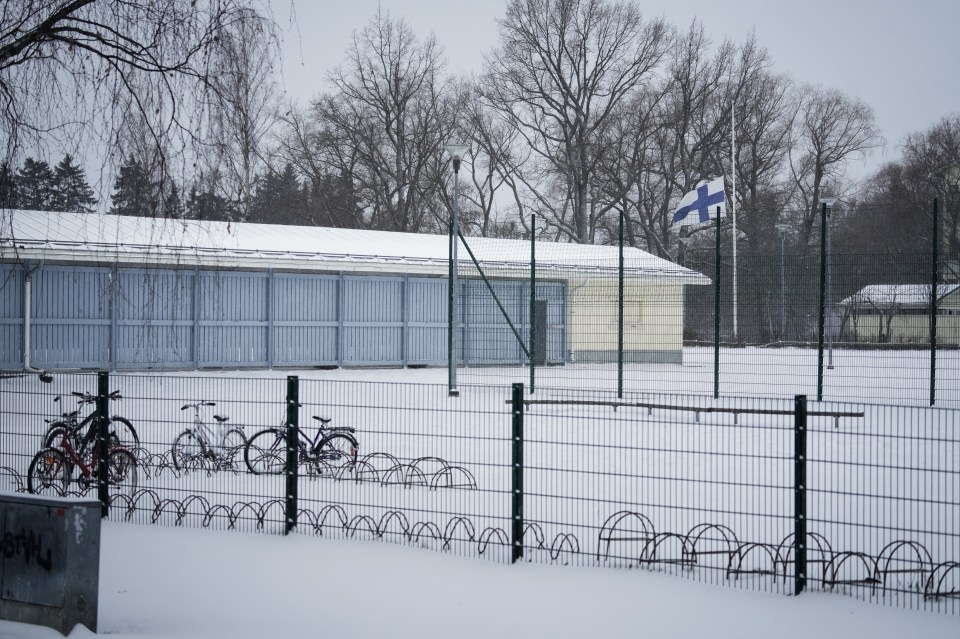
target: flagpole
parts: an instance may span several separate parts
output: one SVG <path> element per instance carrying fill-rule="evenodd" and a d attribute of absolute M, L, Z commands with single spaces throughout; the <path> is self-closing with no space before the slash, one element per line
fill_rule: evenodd
<path fill-rule="evenodd" d="M 734 343 L 738 343 L 738 308 L 737 285 L 737 229 L 736 206 L 736 167 L 735 162 L 736 146 L 735 123 L 735 104 L 731 104 L 731 137 L 732 141 L 731 156 L 731 169 L 732 181 L 731 204 L 732 236 L 732 272 L 733 335 Z"/>

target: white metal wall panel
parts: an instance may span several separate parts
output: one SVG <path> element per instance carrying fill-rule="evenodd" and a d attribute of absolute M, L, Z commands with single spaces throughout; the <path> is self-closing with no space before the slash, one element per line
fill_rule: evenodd
<path fill-rule="evenodd" d="M 55 267 L 43 266 L 33 273 L 32 280 L 32 325 L 31 330 L 32 362 L 36 367 L 89 368 L 103 368 L 110 365 L 109 335 L 110 331 L 110 275 L 107 269 L 88 267 Z"/>
<path fill-rule="evenodd" d="M 338 361 L 338 276 L 291 274 L 274 274 L 272 282 L 272 295 L 271 312 L 274 366 L 305 366 L 336 365 Z"/>
<path fill-rule="evenodd" d="M 394 365 L 403 364 L 403 293 L 404 279 L 396 277 L 370 277 L 351 276 L 343 278 L 343 340 L 342 364 L 347 365 L 369 365 L 373 364 Z"/>
<path fill-rule="evenodd" d="M 266 367 L 268 363 L 268 305 L 267 295 L 269 274 L 264 272 L 219 272 L 202 271 L 200 276 L 199 307 L 198 367 Z"/>
<path fill-rule="evenodd" d="M 0 264 L 0 367 L 9 368 L 15 368 L 22 364 L 23 324 L 23 270 L 16 264 Z"/>
<path fill-rule="evenodd" d="M 126 369 L 296 366 L 443 365 L 447 356 L 447 281 L 442 278 L 396 277 L 296 273 L 199 271 L 188 269 L 157 269 L 45 266 L 33 272 L 33 363 L 46 368 L 119 368 Z M 521 347 L 482 280 L 463 280 L 460 331 L 461 356 L 467 364 L 522 364 L 526 361 Z M 9 369 L 21 367 L 23 267 L 5 263 L 0 268 L 0 364 Z M 538 283 L 538 299 L 548 300 L 548 360 L 562 363 L 565 352 L 566 287 L 562 282 Z M 497 280 L 492 283 L 522 339 L 528 339 L 529 285 L 526 281 Z"/>
<path fill-rule="evenodd" d="M 115 272 L 113 302 L 113 361 L 117 368 L 182 368 L 191 366 L 194 360 L 194 271 L 167 269 L 119 269 Z"/>
<path fill-rule="evenodd" d="M 446 280 L 433 278 L 409 278 L 407 282 L 406 309 L 406 364 L 421 365 L 440 365 L 447 361 L 448 284 Z"/>

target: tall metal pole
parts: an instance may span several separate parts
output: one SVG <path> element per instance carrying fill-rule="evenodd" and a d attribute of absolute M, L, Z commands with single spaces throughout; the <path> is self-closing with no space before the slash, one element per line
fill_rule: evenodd
<path fill-rule="evenodd" d="M 622 400 L 623 394 L 624 343 L 624 210 L 622 206 L 619 215 L 619 254 L 618 277 L 618 394 L 618 398 Z"/>
<path fill-rule="evenodd" d="M 717 207 L 716 216 L 716 257 L 715 280 L 715 315 L 714 348 L 714 399 L 719 397 L 720 350 L 720 284 L 721 262 L 720 216 L 720 207 Z"/>
<path fill-rule="evenodd" d="M 535 372 L 536 354 L 537 350 L 536 345 L 536 227 L 536 213 L 531 213 L 531 253 L 530 276 L 530 294 L 529 317 L 530 322 L 529 331 L 529 371 L 530 393 L 535 394 Z"/>
<path fill-rule="evenodd" d="M 828 358 L 827 369 L 831 370 L 834 368 L 833 361 L 833 350 L 835 319 L 833 303 L 832 276 L 832 207 L 828 205 L 827 212 L 827 220 L 826 267 L 826 276 L 827 280 L 826 297 L 826 306 L 828 310 L 827 316 L 828 322 L 827 330 L 828 350 Z"/>
<path fill-rule="evenodd" d="M 826 256 L 825 254 L 827 219 L 827 205 L 825 202 L 821 204 L 821 228 L 819 294 L 818 339 L 818 363 L 817 372 L 818 376 L 817 387 L 817 400 L 822 402 L 823 396 L 823 367 L 825 303 Z"/>
<path fill-rule="evenodd" d="M 448 316 L 449 320 L 448 333 L 448 395 L 455 397 L 460 395 L 457 386 L 457 360 L 459 321 L 458 313 L 459 303 L 458 260 L 458 202 L 460 157 L 453 156 L 454 180 L 452 218 L 450 225 L 450 285 L 448 295 Z"/>
<path fill-rule="evenodd" d="M 739 343 L 738 318 L 737 270 L 737 229 L 736 196 L 736 145 L 735 122 L 735 105 L 731 105 L 731 137 L 732 141 L 731 154 L 731 169 L 732 181 L 731 204 L 732 238 L 732 274 L 733 338 L 735 343 Z"/>
<path fill-rule="evenodd" d="M 786 337 L 785 302 L 785 266 L 784 251 L 785 231 L 778 228 L 780 236 L 780 317 L 780 341 L 784 342 Z"/>
<path fill-rule="evenodd" d="M 938 201 L 935 197 L 933 204 L 933 217 L 931 279 L 930 326 L 930 348 L 931 352 L 930 369 L 930 406 L 935 405 L 936 395 L 936 361 L 937 339 L 937 315 L 938 289 L 939 256 L 938 252 L 939 246 L 939 228 Z"/>

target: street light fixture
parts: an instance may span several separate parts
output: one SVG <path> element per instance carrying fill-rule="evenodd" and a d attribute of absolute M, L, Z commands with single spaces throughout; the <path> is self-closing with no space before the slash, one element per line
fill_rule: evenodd
<path fill-rule="evenodd" d="M 457 360 L 459 321 L 458 312 L 459 302 L 458 270 L 459 202 L 459 171 L 462 159 L 471 150 L 468 145 L 457 143 L 450 143 L 443 147 L 451 157 L 454 171 L 454 185 L 452 201 L 451 220 L 449 226 L 449 270 L 448 303 L 448 395 L 454 397 L 460 396 L 457 386 Z"/>
<path fill-rule="evenodd" d="M 780 338 L 781 342 L 785 342 L 786 332 L 785 307 L 785 279 L 784 256 L 784 246 L 785 236 L 791 225 L 783 223 L 779 223 L 775 225 L 779 236 L 780 242 L 780 312 Z"/>
<path fill-rule="evenodd" d="M 826 251 L 826 277 L 827 281 L 826 290 L 826 304 L 828 311 L 828 327 L 827 331 L 828 345 L 828 363 L 826 368 L 831 370 L 834 369 L 833 360 L 833 338 L 834 316 L 832 288 L 832 224 L 831 220 L 832 208 L 837 201 L 837 197 L 820 197 L 820 203 L 826 205 L 826 217 L 827 221 L 826 234 L 827 240 L 825 249 Z"/>

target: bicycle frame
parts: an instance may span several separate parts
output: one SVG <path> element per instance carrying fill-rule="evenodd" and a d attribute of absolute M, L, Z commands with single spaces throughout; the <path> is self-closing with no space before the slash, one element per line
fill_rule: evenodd
<path fill-rule="evenodd" d="M 198 438 L 205 453 L 210 453 L 221 457 L 226 450 L 226 436 L 233 429 L 243 433 L 243 426 L 232 425 L 228 428 L 223 421 L 218 423 L 216 433 L 200 416 L 200 406 L 216 406 L 214 402 L 201 401 L 197 403 L 184 405 L 181 409 L 194 408 L 192 433 Z"/>
<path fill-rule="evenodd" d="M 94 441 L 94 446 L 91 452 L 91 462 L 89 466 L 84 461 L 83 457 L 86 451 L 86 447 L 89 443 L 88 439 L 84 437 L 83 444 L 79 453 L 74 447 L 67 432 L 64 432 L 62 438 L 59 448 L 67 457 L 67 461 L 80 469 L 84 479 L 90 479 L 95 475 L 94 471 L 98 458 L 98 444 Z"/>

